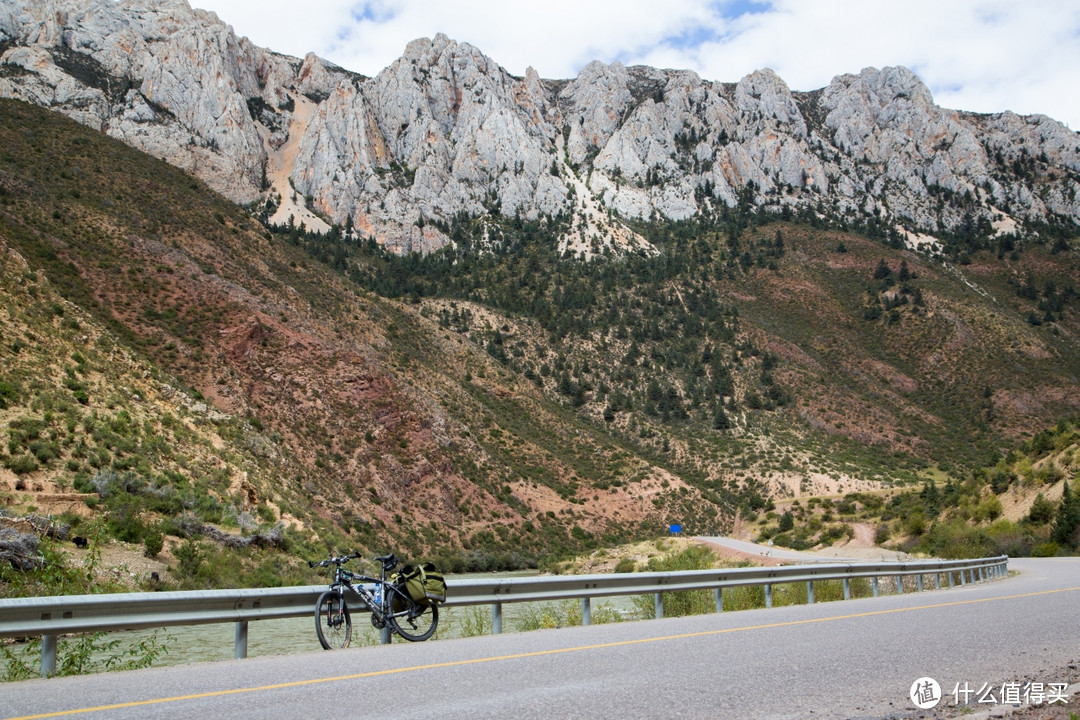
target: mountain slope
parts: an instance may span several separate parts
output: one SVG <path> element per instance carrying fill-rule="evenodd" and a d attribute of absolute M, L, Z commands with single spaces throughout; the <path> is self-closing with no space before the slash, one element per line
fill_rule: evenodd
<path fill-rule="evenodd" d="M 226 502 L 267 507 L 262 514 L 316 533 L 327 543 L 397 544 L 406 550 L 475 548 L 480 556 L 523 548 L 556 550 L 592 535 L 634 533 L 641 522 L 658 528 L 661 520 L 651 500 L 664 477 L 680 488 L 684 483 L 634 457 L 624 459 L 619 470 L 597 467 L 620 449 L 496 364 L 478 348 L 441 330 L 407 306 L 360 292 L 320 264 L 257 226 L 245 213 L 176 170 L 40 109 L 3 101 L 1 177 L 4 251 L 18 253 L 32 272 L 42 272 L 50 287 L 91 314 L 99 340 L 83 350 L 102 360 L 100 344 L 123 343 L 184 385 L 195 411 L 220 426 L 215 442 L 236 455 L 217 468 L 225 479 L 246 475 L 252 493 L 229 486 Z M 20 469 L 21 447 L 9 446 L 3 456 L 8 490 L 22 479 L 72 485 L 109 470 L 133 470 L 110 455 L 91 468 L 65 450 L 38 469 Z M 30 381 L 35 361 L 26 370 L 5 362 L 4 382 L 19 389 L 4 412 L 10 423 L 24 416 L 42 422 L 41 393 L 53 392 L 50 382 Z M 593 477 L 628 478 L 603 507 L 581 508 Z M 109 395 L 87 391 L 86 404 L 67 402 L 76 426 L 87 413 L 106 412 Z M 13 326 L 12 337 L 37 335 L 38 329 L 24 323 Z M 9 302 L 34 318 L 42 315 L 16 296 Z M 50 362 L 62 368 L 71 349 L 62 349 Z M 20 353 L 9 344 L 0 351 L 17 360 Z M 136 385 L 130 372 L 116 382 Z M 564 439 L 552 447 L 544 439 L 556 435 Z"/>

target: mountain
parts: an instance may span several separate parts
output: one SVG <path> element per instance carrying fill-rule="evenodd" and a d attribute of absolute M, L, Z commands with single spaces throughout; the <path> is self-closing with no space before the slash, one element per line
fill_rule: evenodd
<path fill-rule="evenodd" d="M 688 533 L 723 532 L 770 512 L 772 498 L 872 491 L 951 473 L 961 478 L 1080 408 L 1075 134 L 1048 118 L 981 117 L 937 109 L 916 77 L 904 69 L 868 70 L 813 93 L 791 93 L 767 70 L 732 86 L 706 83 L 692 74 L 592 64 L 571 82 L 513 78 L 474 49 L 443 37 L 411 43 L 404 57 L 374 79 L 358 77 L 310 56 L 300 61 L 261 50 L 185 2 L 14 2 L 1 10 L 0 107 L 0 326 L 0 467 L 0 494 L 13 510 L 65 511 L 78 528 L 98 517 L 112 536 L 137 541 L 163 534 L 166 553 L 255 542 L 256 582 L 281 581 L 280 546 L 300 558 L 352 547 L 442 556 L 477 570 L 540 562 L 569 552 L 662 533 L 673 522 Z M 195 585 L 231 582 L 225 565 L 205 562 L 182 579 Z"/>
<path fill-rule="evenodd" d="M 187 174 L 39 107 L 0 100 L 0 240 L 4 261 L 0 422 L 8 441 L 0 450 L 0 491 L 15 508 L 85 515 L 88 506 L 103 509 L 111 533 L 134 541 L 157 529 L 174 538 L 239 533 L 285 531 L 291 551 L 313 556 L 327 547 L 393 547 L 413 557 L 433 549 L 475 555 L 474 566 L 520 563 L 580 546 L 584 540 L 659 532 L 664 519 L 654 499 L 670 494 L 678 507 L 700 496 L 670 472 L 632 455 L 466 339 L 444 330 L 411 305 L 381 298 L 361 290 Z M 597 482 L 609 482 L 605 503 L 584 507 Z"/>
<path fill-rule="evenodd" d="M 952 257 L 1005 236 L 1076 230 L 1080 217 L 1080 137 L 1046 116 L 980 115 L 939 108 L 920 79 L 906 68 L 869 69 L 836 78 L 824 89 L 799 94 L 768 69 L 755 72 L 734 84 L 703 80 L 693 72 L 590 63 L 573 80 L 543 80 L 531 69 L 524 78 L 512 76 L 477 49 L 442 36 L 410 42 L 403 56 L 372 79 L 349 73 L 310 54 L 301 61 L 258 48 L 210 14 L 184 2 L 17 0 L 0 11 L 0 93 L 55 109 L 196 175 L 238 204 L 264 203 L 279 223 L 292 215 L 311 229 L 347 223 L 397 253 L 433 251 L 451 241 L 444 226 L 457 217 L 571 218 L 558 247 L 589 257 L 605 248 L 649 251 L 627 221 L 698 218 L 746 200 L 756 207 L 857 220 L 913 243 L 929 242 Z"/>

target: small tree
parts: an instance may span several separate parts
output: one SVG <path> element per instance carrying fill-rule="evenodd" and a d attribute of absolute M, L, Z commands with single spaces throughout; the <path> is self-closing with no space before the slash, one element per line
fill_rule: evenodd
<path fill-rule="evenodd" d="M 729 418 L 724 409 L 722 404 L 718 403 L 716 407 L 713 419 L 713 427 L 717 430 L 727 430 L 732 426 Z"/>
<path fill-rule="evenodd" d="M 1042 525 L 1048 523 L 1054 518 L 1055 512 L 1055 508 L 1052 502 L 1046 498 L 1042 493 L 1039 493 L 1033 502 L 1027 517 L 1028 522 L 1037 525 Z"/>
<path fill-rule="evenodd" d="M 1051 539 L 1062 546 L 1075 546 L 1074 540 L 1077 530 L 1080 526 L 1080 499 L 1071 490 L 1067 481 L 1064 481 L 1061 502 L 1058 508 L 1051 534 Z"/>
<path fill-rule="evenodd" d="M 152 558 L 157 556 L 163 548 L 164 537 L 161 531 L 155 528 L 146 532 L 144 536 L 145 555 Z"/>
<path fill-rule="evenodd" d="M 788 532 L 794 529 L 794 518 L 790 510 L 783 512 L 780 518 L 778 527 L 780 532 Z"/>

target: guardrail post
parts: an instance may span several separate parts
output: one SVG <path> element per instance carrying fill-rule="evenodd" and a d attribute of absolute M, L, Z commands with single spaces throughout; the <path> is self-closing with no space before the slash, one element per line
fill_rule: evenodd
<path fill-rule="evenodd" d="M 247 657 L 248 649 L 248 621 L 243 620 L 235 622 L 234 645 L 234 659 L 243 659 Z"/>
<path fill-rule="evenodd" d="M 773 604 L 772 584 L 765 584 L 765 604 L 766 608 L 772 608 Z"/>
<path fill-rule="evenodd" d="M 493 634 L 502 634 L 502 603 L 494 603 L 492 606 L 492 629 Z"/>
<path fill-rule="evenodd" d="M 716 612 L 723 612 L 723 605 L 722 588 L 714 588 L 714 598 L 715 608 Z"/>
<path fill-rule="evenodd" d="M 392 632 L 388 623 L 381 628 L 380 635 L 380 641 L 382 645 L 391 644 L 392 640 Z"/>
<path fill-rule="evenodd" d="M 582 597 L 582 625 L 591 625 L 591 605 L 589 597 Z"/>
<path fill-rule="evenodd" d="M 917 591 L 921 593 L 924 589 L 924 585 L 923 574 L 919 574 L 917 577 Z"/>
<path fill-rule="evenodd" d="M 57 643 L 58 639 L 56 635 L 45 635 L 42 637 L 41 654 L 41 668 L 40 677 L 45 678 L 50 676 L 56 671 L 57 657 Z"/>
<path fill-rule="evenodd" d="M 948 580 L 948 585 L 951 590 L 954 586 L 954 573 L 950 570 L 946 575 Z"/>
<path fill-rule="evenodd" d="M 814 604 L 815 600 L 814 595 L 813 581 L 806 581 L 807 590 L 808 604 Z"/>
<path fill-rule="evenodd" d="M 851 597 L 850 580 L 849 578 L 843 578 L 842 582 L 843 584 L 844 599 L 849 601 Z"/>
<path fill-rule="evenodd" d="M 960 582 L 962 587 L 967 584 L 967 578 L 965 570 L 961 569 L 960 572 Z"/>
<path fill-rule="evenodd" d="M 663 601 L 661 592 L 656 592 L 654 596 L 655 618 L 658 619 L 663 619 Z"/>
<path fill-rule="evenodd" d="M 940 590 L 941 586 L 940 573 L 934 573 L 933 575 L 935 590 Z"/>
<path fill-rule="evenodd" d="M 896 578 L 896 586 L 898 594 L 903 594 L 904 590 L 903 589 L 903 576 L 897 575 Z"/>
<path fill-rule="evenodd" d="M 879 597 L 879 581 L 877 575 L 872 578 L 872 593 L 875 598 Z"/>

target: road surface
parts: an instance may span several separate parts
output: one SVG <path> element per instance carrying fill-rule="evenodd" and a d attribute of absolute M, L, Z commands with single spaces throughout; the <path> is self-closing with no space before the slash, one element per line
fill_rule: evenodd
<path fill-rule="evenodd" d="M 808 605 L 420 643 L 383 646 L 24 682 L 0 685 L 0 717 L 155 718 L 378 718 L 589 718 L 889 718 L 921 716 L 909 693 L 919 678 L 933 678 L 941 688 L 942 704 L 934 712 L 955 712 L 953 691 L 1027 687 L 1046 691 L 1078 681 L 1080 653 L 1080 558 L 1012 560 L 1013 577 L 950 589 Z M 969 705 L 988 708 L 969 694 Z"/>

